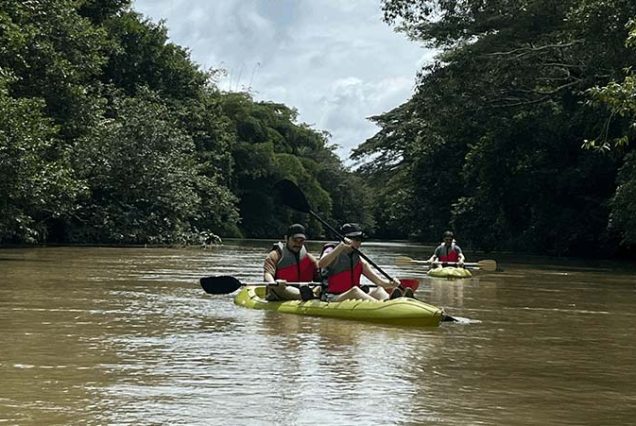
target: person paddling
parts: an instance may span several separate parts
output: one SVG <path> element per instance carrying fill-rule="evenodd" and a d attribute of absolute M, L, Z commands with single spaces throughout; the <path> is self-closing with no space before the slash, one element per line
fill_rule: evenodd
<path fill-rule="evenodd" d="M 317 275 L 318 265 L 317 259 L 307 251 L 304 245 L 306 238 L 305 226 L 299 224 L 291 224 L 284 237 L 285 243 L 279 242 L 273 245 L 264 262 L 264 281 L 272 284 L 267 285 L 266 299 L 270 301 L 291 300 L 308 300 L 314 298 L 312 289 L 306 285 L 297 288 L 285 285 L 289 282 L 312 282 Z"/>
<path fill-rule="evenodd" d="M 399 281 L 384 279 L 375 273 L 368 263 L 353 250 L 360 248 L 364 235 L 360 226 L 355 223 L 346 223 L 340 229 L 340 233 L 345 237 L 344 241 L 325 244 L 323 248 L 318 265 L 321 269 L 321 274 L 326 280 L 326 289 L 323 290 L 322 297 L 323 301 L 340 301 L 350 299 L 375 300 L 389 300 L 389 295 L 383 287 L 396 286 L 390 298 L 405 296 L 413 297 L 412 289 L 401 290 Z M 362 274 L 378 286 L 367 293 L 360 287 L 360 279 Z"/>
<path fill-rule="evenodd" d="M 428 261 L 435 266 L 444 266 L 444 263 L 452 262 L 457 263 L 457 266 L 462 267 L 465 261 L 465 258 L 461 249 L 456 243 L 453 232 L 449 231 L 446 231 L 443 236 L 443 241 L 435 250 L 433 254 Z"/>

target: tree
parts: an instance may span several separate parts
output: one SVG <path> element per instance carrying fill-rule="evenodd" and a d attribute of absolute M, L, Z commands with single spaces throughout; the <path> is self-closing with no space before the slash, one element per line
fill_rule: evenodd
<path fill-rule="evenodd" d="M 76 196 L 82 191 L 82 185 L 71 175 L 67 155 L 59 156 L 57 130 L 52 121 L 43 115 L 44 101 L 36 99 L 16 99 L 10 96 L 7 87 L 14 78 L 0 70 L 0 149 L 0 242 L 24 242 L 33 243 L 44 242 L 47 238 L 46 222 L 52 218 L 58 218 L 72 213 Z"/>
<path fill-rule="evenodd" d="M 187 50 L 168 41 L 167 29 L 162 22 L 155 24 L 142 18 L 136 12 L 126 12 L 115 18 L 108 20 L 104 25 L 115 45 L 103 69 L 101 79 L 104 84 L 111 84 L 124 90 L 126 94 L 134 96 L 139 88 L 147 87 L 165 97 L 183 100 L 198 97 L 202 88 L 206 85 L 210 75 L 200 70 L 191 61 Z"/>
<path fill-rule="evenodd" d="M 230 187 L 240 200 L 241 228 L 245 235 L 264 238 L 280 235 L 292 221 L 309 221 L 310 234 L 314 236 L 324 235 L 324 229 L 320 223 L 283 207 L 274 189 L 275 182 L 285 178 L 295 181 L 307 196 L 312 208 L 322 214 L 323 219 L 334 222 L 351 221 L 359 218 L 368 224 L 373 221 L 361 212 L 367 203 L 363 201 L 357 214 L 342 218 L 343 211 L 334 207 L 333 200 L 344 195 L 343 190 L 353 191 L 352 174 L 346 170 L 328 143 L 328 135 L 317 131 L 305 124 L 296 122 L 298 112 L 284 105 L 270 102 L 254 102 L 248 93 L 227 93 L 223 99 L 223 111 L 233 122 L 236 143 L 232 147 L 234 170 Z"/>
<path fill-rule="evenodd" d="M 73 1 L 63 0 L 53 2 L 41 0 L 22 1 L 4 0 L 0 13 L 0 24 L 4 30 L 0 34 L 0 68 L 11 70 L 15 78 L 7 87 L 11 96 L 18 98 L 38 98 L 44 100 L 44 111 L 59 127 L 60 139 L 71 140 L 90 128 L 96 120 L 95 94 L 91 84 L 100 73 L 111 45 L 103 29 L 92 24 L 90 20 L 79 15 Z"/>
<path fill-rule="evenodd" d="M 273 237 L 281 234 L 291 220 L 305 221 L 304 215 L 283 208 L 272 187 L 281 178 L 293 179 L 306 190 L 312 206 L 330 218 L 348 220 L 352 218 L 372 224 L 373 220 L 364 210 L 346 209 L 345 196 L 368 200 L 368 193 L 342 164 L 328 144 L 329 135 L 297 121 L 296 109 L 273 102 L 255 102 L 248 93 L 222 93 L 215 84 L 220 70 L 201 70 L 185 49 L 170 42 L 163 21 L 155 25 L 130 9 L 130 0 L 102 2 L 94 0 L 27 1 L 5 0 L 0 11 L 0 107 L 6 120 L 0 126 L 0 160 L 5 181 L 0 184 L 0 214 L 0 241 L 24 242 L 165 243 L 189 241 L 202 231 L 228 236 Z M 324 233 L 320 224 L 309 221 L 314 236 Z"/>
<path fill-rule="evenodd" d="M 215 181 L 198 174 L 194 143 L 189 135 L 180 128 L 176 118 L 155 93 L 143 91 L 135 98 L 126 98 L 113 105 L 113 118 L 104 121 L 77 146 L 75 167 L 90 187 L 90 194 L 78 213 L 79 222 L 88 225 L 83 227 L 76 223 L 69 240 L 126 243 L 171 243 L 187 240 L 190 233 L 198 231 L 192 224 L 204 214 L 218 219 L 210 221 L 220 226 L 224 221 L 237 221 L 233 196 Z"/>
<path fill-rule="evenodd" d="M 596 139 L 586 140 L 584 146 L 587 148 L 600 150 L 604 152 L 614 151 L 621 152 L 632 150 L 625 157 L 624 163 L 619 170 L 618 179 L 618 185 L 614 196 L 611 201 L 611 210 L 610 229 L 620 232 L 622 236 L 622 243 L 627 246 L 633 246 L 636 242 L 636 156 L 630 143 L 634 142 L 636 127 L 636 75 L 630 66 L 626 71 L 626 76 L 621 83 L 613 81 L 602 87 L 597 86 L 588 90 L 591 97 L 589 104 L 598 108 L 606 107 L 608 111 L 606 125 L 602 134 Z M 627 48 L 636 48 L 636 21 L 632 20 L 628 25 L 630 32 L 626 42 Z"/>
<path fill-rule="evenodd" d="M 416 40 L 441 50 L 436 62 L 422 69 L 416 93 L 408 103 L 374 119 L 383 127 L 381 131 L 358 148 L 353 155 L 360 160 L 373 158 L 374 166 L 362 169 L 373 175 L 384 174 L 391 178 L 379 188 L 400 189 L 410 200 L 403 203 L 410 212 L 402 215 L 412 233 L 428 240 L 436 240 L 443 229 L 452 225 L 466 241 L 482 248 L 506 247 L 537 252 L 590 254 L 614 245 L 605 228 L 609 217 L 608 201 L 615 189 L 616 172 L 622 157 L 612 158 L 580 149 L 581 139 L 604 127 L 604 117 L 596 110 L 585 106 L 588 89 L 615 79 L 636 57 L 622 45 L 626 32 L 624 25 L 636 12 L 633 2 L 614 0 L 604 4 L 575 0 L 556 2 L 537 0 L 510 2 L 471 0 L 465 2 L 386 0 L 383 4 L 385 19 Z"/>

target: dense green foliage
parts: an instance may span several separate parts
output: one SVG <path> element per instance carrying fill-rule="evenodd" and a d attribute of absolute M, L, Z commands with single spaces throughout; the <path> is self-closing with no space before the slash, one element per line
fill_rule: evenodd
<path fill-rule="evenodd" d="M 630 0 L 526 0 L 515 2 L 480 0 L 381 0 L 385 20 L 416 41 L 440 50 L 435 62 L 421 69 L 416 92 L 409 101 L 373 119 L 382 130 L 357 148 L 353 157 L 363 165 L 352 174 L 336 156 L 328 134 L 298 122 L 297 111 L 283 104 L 255 101 L 249 93 L 222 93 L 215 83 L 218 71 L 204 71 L 192 62 L 186 49 L 168 42 L 166 27 L 146 20 L 131 10 L 131 1 L 63 0 L 3 0 L 0 16 L 0 243 L 80 242 L 85 243 L 190 243 L 211 232 L 223 236 L 278 237 L 293 220 L 307 223 L 312 237 L 327 235 L 319 222 L 282 206 L 273 185 L 281 178 L 294 179 L 307 195 L 314 210 L 330 223 L 361 222 L 370 233 L 387 238 L 411 237 L 433 242 L 449 227 L 457 230 L 461 244 L 484 249 L 502 248 L 554 254 L 612 254 L 617 248 L 630 249 L 636 245 L 636 76 L 632 67 L 636 60 L 636 3 Z"/>
<path fill-rule="evenodd" d="M 613 81 L 603 87 L 594 87 L 589 90 L 592 98 L 589 103 L 596 106 L 601 105 L 606 106 L 610 112 L 606 128 L 610 128 L 611 121 L 614 117 L 618 117 L 626 123 L 626 131 L 620 133 L 612 140 L 605 132 L 596 140 L 586 141 L 587 147 L 605 150 L 611 150 L 628 151 L 629 142 L 633 141 L 636 130 L 636 75 L 630 66 L 626 71 L 626 76 L 621 83 Z M 636 154 L 632 151 L 625 156 L 624 161 L 619 170 L 618 185 L 611 201 L 610 227 L 615 229 L 622 234 L 622 243 L 627 246 L 636 245 Z M 631 30 L 626 43 L 627 48 L 636 49 L 636 21 L 632 20 L 629 25 Z"/>
<path fill-rule="evenodd" d="M 56 129 L 51 120 L 42 113 L 44 103 L 36 99 L 16 99 L 9 96 L 6 88 L 9 78 L 0 74 L 0 154 L 0 236 L 6 240 L 23 241 L 31 243 L 41 241 L 46 235 L 46 221 L 73 210 L 75 197 L 81 192 L 81 185 L 73 178 L 68 159 L 69 151 L 56 147 Z"/>
<path fill-rule="evenodd" d="M 360 221 L 370 230 L 374 224 L 368 208 L 371 199 L 362 181 L 346 170 L 329 145 L 327 135 L 298 122 L 295 111 L 284 105 L 254 101 L 248 93 L 222 93 L 215 85 L 215 72 L 205 72 L 192 62 L 186 50 L 169 42 L 164 25 L 151 23 L 132 11 L 129 0 L 103 2 L 92 0 L 3 0 L 0 10 L 0 226 L 0 243 L 76 242 L 89 243 L 188 243 L 212 232 L 223 236 L 280 237 L 291 220 L 305 222 L 310 219 L 281 206 L 272 185 L 281 178 L 291 178 L 303 188 L 315 209 L 331 222 Z M 318 223 L 309 222 L 310 235 L 317 236 L 324 232 Z M 354 196 L 356 203 L 345 202 Z"/>
<path fill-rule="evenodd" d="M 423 44 L 441 49 L 435 63 L 422 69 L 415 95 L 406 103 L 374 119 L 382 130 L 354 151 L 355 159 L 375 158 L 361 169 L 378 190 L 379 204 L 385 211 L 378 217 L 380 229 L 434 242 L 448 226 L 456 229 L 463 243 L 484 249 L 504 248 L 558 254 L 608 254 L 617 248 L 621 235 L 625 246 L 634 243 L 636 208 L 633 146 L 628 143 L 634 139 L 634 89 L 631 71 L 625 80 L 624 70 L 636 62 L 636 51 L 624 43 L 629 37 L 630 20 L 636 15 L 636 2 L 625 0 L 568 0 L 564 1 L 528 0 L 513 2 L 475 0 L 459 1 L 383 0 L 384 19 Z"/>

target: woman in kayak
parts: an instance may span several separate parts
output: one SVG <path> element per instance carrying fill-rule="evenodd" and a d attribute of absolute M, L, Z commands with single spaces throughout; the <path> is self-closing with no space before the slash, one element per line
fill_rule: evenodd
<path fill-rule="evenodd" d="M 347 223 L 341 227 L 340 232 L 345 238 L 343 242 L 326 244 L 323 248 L 320 259 L 318 264 L 327 283 L 321 298 L 326 301 L 340 301 L 350 299 L 377 300 L 389 300 L 389 295 L 383 287 L 397 286 L 390 298 L 404 296 L 414 296 L 411 289 L 404 290 L 411 294 L 403 294 L 397 287 L 400 283 L 396 280 L 390 281 L 384 279 L 375 273 L 366 261 L 360 257 L 356 250 L 360 248 L 363 238 L 363 233 L 359 225 L 354 223 Z M 366 293 L 360 285 L 361 274 L 378 286 Z"/>
<path fill-rule="evenodd" d="M 289 227 L 285 236 L 285 243 L 279 242 L 274 245 L 264 261 L 264 282 L 273 283 L 267 286 L 266 299 L 270 301 L 289 300 L 308 300 L 313 298 L 313 291 L 309 286 L 305 285 L 298 288 L 285 285 L 289 282 L 312 282 L 317 274 L 318 261 L 305 248 L 306 235 L 304 226 L 300 224 L 294 224 Z"/>
<path fill-rule="evenodd" d="M 443 236 L 443 242 L 436 248 L 434 253 L 428 261 L 433 265 L 442 266 L 446 263 L 450 262 L 457 263 L 457 266 L 462 267 L 465 261 L 465 258 L 461 249 L 455 242 L 454 235 L 451 231 L 446 231 Z"/>

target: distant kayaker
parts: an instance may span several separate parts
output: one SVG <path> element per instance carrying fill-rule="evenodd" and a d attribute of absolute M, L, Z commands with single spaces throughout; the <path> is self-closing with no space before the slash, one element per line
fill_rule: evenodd
<path fill-rule="evenodd" d="M 286 282 L 312 282 L 317 274 L 318 263 L 315 257 L 308 253 L 304 245 L 306 238 L 305 226 L 299 224 L 291 224 L 284 237 L 285 242 L 276 242 L 267 256 L 264 263 L 264 281 L 273 284 L 267 286 L 267 300 L 271 301 L 286 300 L 308 300 L 314 297 L 312 289 L 307 284 L 299 288 L 287 286 Z"/>
<path fill-rule="evenodd" d="M 346 239 L 342 242 L 327 243 L 323 248 L 319 262 L 319 266 L 327 284 L 322 294 L 322 299 L 326 301 L 340 301 L 349 299 L 382 300 L 403 296 L 413 297 L 412 289 L 405 289 L 406 295 L 397 287 L 400 283 L 396 280 L 391 281 L 383 279 L 372 270 L 369 264 L 353 250 L 360 248 L 364 235 L 360 226 L 355 223 L 347 223 L 341 227 L 340 232 Z M 360 287 L 360 279 L 362 274 L 378 286 L 366 292 Z M 396 286 L 390 297 L 383 287 Z"/>
<path fill-rule="evenodd" d="M 465 258 L 461 249 L 456 243 L 453 232 L 449 231 L 446 231 L 443 236 L 443 242 L 436 248 L 434 253 L 428 261 L 435 266 L 442 266 L 447 262 L 457 263 L 457 266 L 462 267 L 465 261 Z"/>

